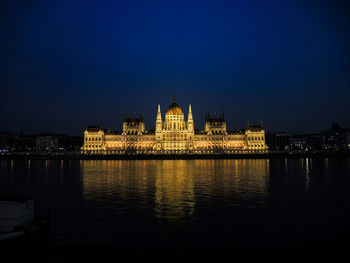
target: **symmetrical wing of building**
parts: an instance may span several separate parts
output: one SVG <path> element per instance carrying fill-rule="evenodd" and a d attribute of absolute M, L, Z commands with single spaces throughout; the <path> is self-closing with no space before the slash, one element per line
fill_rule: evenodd
<path fill-rule="evenodd" d="M 178 106 L 174 97 L 173 102 L 169 107 L 165 115 L 164 122 L 162 119 L 161 110 L 159 104 L 156 120 L 155 130 L 145 130 L 145 126 L 142 115 L 138 118 L 131 118 L 125 117 L 122 132 L 113 132 L 109 130 L 105 130 L 101 126 L 87 126 L 84 132 L 84 143 L 81 150 L 83 154 L 124 154 L 128 153 L 143 154 L 154 154 L 195 153 L 199 154 L 218 153 L 235 153 L 266 152 L 267 148 L 265 142 L 265 132 L 261 125 L 249 126 L 245 129 L 237 131 L 227 131 L 225 119 L 222 113 L 219 118 L 210 118 L 208 113 L 206 116 L 204 130 L 198 131 L 194 127 L 191 105 L 189 105 L 188 119 L 186 123 L 182 109 Z"/>

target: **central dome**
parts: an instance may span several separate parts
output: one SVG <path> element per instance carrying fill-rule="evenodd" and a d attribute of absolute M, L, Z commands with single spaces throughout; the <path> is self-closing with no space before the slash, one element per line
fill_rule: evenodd
<path fill-rule="evenodd" d="M 167 116 L 169 114 L 174 115 L 183 115 L 182 109 L 176 104 L 176 100 L 174 95 L 173 102 L 169 107 L 166 113 Z"/>

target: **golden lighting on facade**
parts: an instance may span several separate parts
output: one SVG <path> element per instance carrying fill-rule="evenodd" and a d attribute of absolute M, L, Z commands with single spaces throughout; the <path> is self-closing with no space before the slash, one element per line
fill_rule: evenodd
<path fill-rule="evenodd" d="M 226 122 L 223 114 L 218 118 L 210 118 L 208 114 L 206 116 L 205 126 L 203 131 L 195 131 L 191 105 L 189 105 L 188 117 L 186 122 L 182 109 L 178 105 L 174 96 L 173 102 L 169 107 L 165 115 L 164 122 L 162 119 L 160 105 L 158 105 L 155 130 L 151 131 L 145 130 L 145 126 L 142 115 L 138 118 L 131 118 L 125 117 L 122 132 L 113 132 L 109 130 L 105 130 L 101 126 L 87 126 L 84 132 L 84 143 L 81 150 L 82 154 L 124 154 L 128 153 L 137 154 L 185 154 L 189 153 L 198 154 L 224 153 L 228 154 L 233 153 L 250 153 L 248 152 L 262 153 L 267 151 L 267 147 L 265 143 L 265 132 L 261 125 L 252 126 L 248 125 L 247 129 L 236 131 L 227 131 L 226 126 Z"/>

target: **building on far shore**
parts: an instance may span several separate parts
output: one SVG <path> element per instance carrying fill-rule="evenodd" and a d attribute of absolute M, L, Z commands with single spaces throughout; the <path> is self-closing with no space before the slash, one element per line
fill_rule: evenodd
<path fill-rule="evenodd" d="M 182 154 L 187 153 L 250 153 L 248 152 L 262 153 L 267 151 L 267 147 L 265 141 L 265 132 L 262 125 L 249 125 L 249 121 L 246 129 L 235 131 L 228 131 L 227 128 L 224 114 L 221 114 L 219 118 L 211 118 L 208 113 L 205 118 L 205 123 L 204 130 L 198 130 L 194 128 L 194 123 L 191 105 L 189 105 L 188 117 L 186 122 L 182 109 L 178 105 L 174 96 L 173 102 L 168 108 L 163 122 L 160 105 L 158 105 L 156 120 L 154 130 L 146 130 L 142 115 L 138 118 L 130 118 L 125 116 L 123 124 L 123 128 L 122 132 L 114 132 L 110 130 L 105 130 L 101 126 L 91 126 L 87 125 L 84 134 L 84 143 L 81 149 L 81 153 L 86 154 L 123 154 L 127 153 L 142 154 L 171 154 L 178 153 Z"/>
<path fill-rule="evenodd" d="M 6 132 L 0 132 L 0 152 L 8 152 L 13 150 L 18 140 L 18 136 L 12 133 Z"/>
<path fill-rule="evenodd" d="M 266 143 L 269 150 L 274 151 L 284 151 L 289 150 L 289 136 L 284 132 L 267 132 L 266 135 Z"/>
<path fill-rule="evenodd" d="M 83 138 L 80 136 L 72 136 L 61 134 L 42 133 L 38 134 L 23 134 L 23 131 L 18 135 L 11 133 L 4 132 L 0 132 L 0 153 L 17 152 L 52 152 L 59 151 L 63 152 L 68 151 L 80 151 L 80 149 L 83 144 Z"/>
<path fill-rule="evenodd" d="M 350 149 L 350 129 L 345 129 L 341 127 L 338 123 L 333 123 L 330 129 L 321 132 L 322 137 L 322 148 L 328 150 L 333 150 Z"/>
<path fill-rule="evenodd" d="M 48 133 L 44 134 L 40 134 L 36 136 L 35 143 L 36 150 L 41 151 L 55 151 L 59 150 L 58 137 Z"/>
<path fill-rule="evenodd" d="M 43 134 L 38 134 L 36 137 L 36 150 L 49 152 L 54 151 L 79 151 L 83 143 L 83 138 L 80 136 L 69 136 L 62 134 L 55 134 L 45 133 Z"/>
<path fill-rule="evenodd" d="M 322 136 L 319 134 L 304 134 L 300 135 L 297 135 L 291 136 L 289 140 L 290 142 L 290 146 L 291 150 L 303 150 L 301 151 L 310 150 L 321 150 L 322 148 Z"/>
<path fill-rule="evenodd" d="M 335 151 L 350 150 L 350 129 L 346 129 L 342 128 L 338 123 L 333 123 L 330 129 L 316 133 L 297 135 L 292 136 L 289 138 L 291 150 L 317 150 Z"/>

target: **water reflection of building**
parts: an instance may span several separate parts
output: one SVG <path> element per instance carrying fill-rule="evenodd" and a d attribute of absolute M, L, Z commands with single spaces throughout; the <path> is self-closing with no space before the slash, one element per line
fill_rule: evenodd
<path fill-rule="evenodd" d="M 164 218 L 170 220 L 180 219 L 193 214 L 195 207 L 194 178 L 195 180 L 195 165 L 193 161 L 180 160 L 176 161 L 167 160 L 159 162 L 156 165 L 155 197 L 155 215 L 159 218 Z"/>
<path fill-rule="evenodd" d="M 118 196 L 127 201 L 135 196 L 139 200 L 146 196 L 150 183 L 152 189 L 152 176 L 148 176 L 151 170 L 146 167 L 153 167 L 153 161 L 135 161 L 101 160 L 91 160 L 87 161 L 80 161 L 82 177 L 83 193 L 85 199 L 103 199 L 107 196 L 111 197 Z"/>
<path fill-rule="evenodd" d="M 138 118 L 131 118 L 125 117 L 122 132 L 114 132 L 110 130 L 105 130 L 101 126 L 87 126 L 84 132 L 84 143 L 82 149 L 82 154 L 123 154 L 129 152 L 136 154 L 150 154 L 155 153 L 159 154 L 178 153 L 212 153 L 216 152 L 231 153 L 264 152 L 268 149 L 265 143 L 265 132 L 262 125 L 248 125 L 247 129 L 235 131 L 227 131 L 224 114 L 221 114 L 219 118 L 210 118 L 207 113 L 205 120 L 205 126 L 203 131 L 198 131 L 194 129 L 194 123 L 191 106 L 189 105 L 188 117 L 186 121 L 182 110 L 174 98 L 172 103 L 167 110 L 164 121 L 163 121 L 159 104 L 158 107 L 155 130 L 146 131 L 142 115 Z"/>
<path fill-rule="evenodd" d="M 99 202 L 104 206 L 109 202 L 113 202 L 111 209 L 118 209 L 125 206 L 152 212 L 156 218 L 177 222 L 183 219 L 191 219 L 194 215 L 199 206 L 207 208 L 228 204 L 234 206 L 257 207 L 265 204 L 268 191 L 269 169 L 269 160 L 244 160 L 146 160 L 140 161 L 102 160 L 81 161 L 83 191 L 84 199 Z"/>

